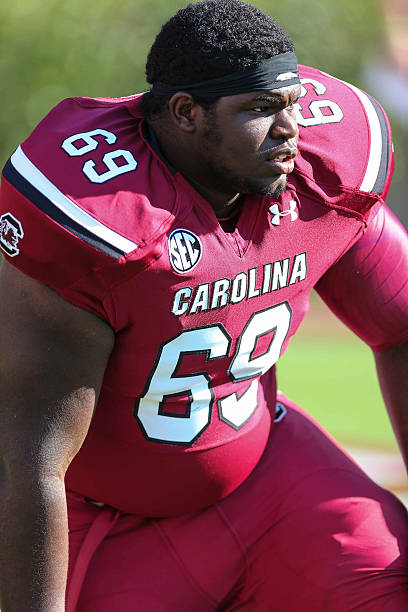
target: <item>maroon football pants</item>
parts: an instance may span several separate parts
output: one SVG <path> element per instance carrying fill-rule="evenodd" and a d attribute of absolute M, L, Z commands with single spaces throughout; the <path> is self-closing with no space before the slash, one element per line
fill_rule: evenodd
<path fill-rule="evenodd" d="M 73 495 L 68 496 L 70 532 L 70 564 L 67 612 L 208 612 L 212 611 L 275 612 L 406 612 L 408 608 L 408 520 L 406 510 L 394 496 L 374 484 L 313 420 L 286 398 L 280 397 L 288 412 L 275 426 L 262 459 L 249 478 L 236 490 L 220 502 L 197 513 L 176 518 L 148 519 L 124 514 L 106 506 L 97 506 Z"/>

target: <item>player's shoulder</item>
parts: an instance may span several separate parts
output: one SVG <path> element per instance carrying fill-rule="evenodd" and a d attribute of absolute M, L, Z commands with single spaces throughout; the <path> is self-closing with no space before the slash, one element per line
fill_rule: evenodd
<path fill-rule="evenodd" d="M 391 130 L 387 116 L 380 104 L 367 93 L 355 86 L 309 66 L 300 66 L 300 74 L 302 85 L 301 96 L 295 108 L 300 129 L 299 146 L 300 152 L 297 162 L 297 172 L 329 190 L 339 186 L 346 192 L 355 192 L 385 197 L 390 184 L 393 168 L 393 156 Z"/>
<path fill-rule="evenodd" d="M 145 140 L 142 129 L 143 119 L 139 109 L 140 95 L 112 99 L 79 97 L 66 99 L 51 110 L 10 158 L 3 171 L 3 177 L 14 189 L 17 195 L 9 206 L 16 207 L 16 214 L 9 211 L 15 218 L 25 217 L 23 201 L 52 223 L 44 224 L 43 232 L 57 226 L 95 250 L 117 259 L 155 240 L 156 235 L 172 222 L 176 196 L 171 177 Z"/>

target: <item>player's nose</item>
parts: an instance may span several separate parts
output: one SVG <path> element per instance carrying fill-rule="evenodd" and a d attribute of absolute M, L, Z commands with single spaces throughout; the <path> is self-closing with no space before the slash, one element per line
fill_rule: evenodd
<path fill-rule="evenodd" d="M 293 108 L 285 108 L 275 115 L 275 117 L 270 129 L 270 134 L 272 138 L 278 138 L 286 140 L 296 138 L 299 132 L 295 112 Z"/>

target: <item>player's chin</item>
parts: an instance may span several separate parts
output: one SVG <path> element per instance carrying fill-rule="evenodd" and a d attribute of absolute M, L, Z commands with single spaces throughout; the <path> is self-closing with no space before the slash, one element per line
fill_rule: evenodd
<path fill-rule="evenodd" d="M 286 190 L 288 182 L 288 174 L 282 174 L 277 176 L 274 180 L 269 182 L 257 185 L 256 190 L 252 191 L 252 193 L 258 193 L 256 194 L 277 198 Z"/>

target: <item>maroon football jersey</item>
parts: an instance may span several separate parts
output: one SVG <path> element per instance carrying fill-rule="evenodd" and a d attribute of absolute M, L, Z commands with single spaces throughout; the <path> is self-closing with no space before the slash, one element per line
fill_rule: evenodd
<path fill-rule="evenodd" d="M 388 189 L 393 163 L 389 125 L 379 105 L 365 93 L 312 68 L 301 68 L 303 88 L 297 111 L 300 128 L 299 154 L 286 191 L 277 199 L 255 195 L 247 196 L 233 233 L 224 232 L 213 210 L 180 173 L 164 162 L 146 135 L 146 126 L 139 110 L 140 95 L 119 99 L 72 98 L 64 101 L 51 111 L 9 160 L 3 171 L 1 198 L 1 246 L 7 259 L 26 273 L 52 287 L 67 300 L 103 318 L 115 331 L 116 339 L 90 430 L 65 479 L 68 489 L 138 515 L 155 516 L 184 513 L 209 504 L 229 493 L 247 477 L 262 455 L 275 415 L 276 387 L 274 366 L 306 313 L 311 289 L 328 269 L 357 241 Z"/>

